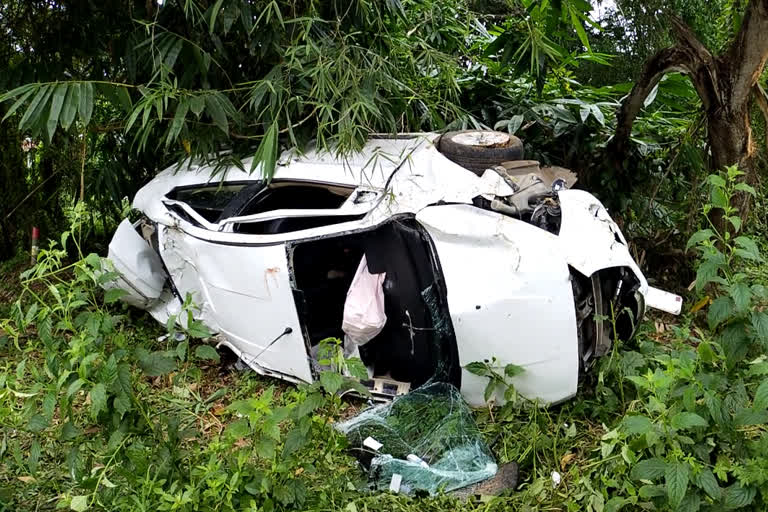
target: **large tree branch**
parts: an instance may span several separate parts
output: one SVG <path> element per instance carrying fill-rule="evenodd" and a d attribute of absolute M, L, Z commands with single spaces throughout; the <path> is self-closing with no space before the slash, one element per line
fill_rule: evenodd
<path fill-rule="evenodd" d="M 750 0 L 745 12 L 739 32 L 727 51 L 720 59 L 720 65 L 730 68 L 732 75 L 730 86 L 729 103 L 736 109 L 743 107 L 748 100 L 753 87 L 766 64 L 768 57 L 768 0 Z"/>
<path fill-rule="evenodd" d="M 688 72 L 692 66 L 689 53 L 678 47 L 662 49 L 647 61 L 641 75 L 636 82 L 628 96 L 624 99 L 617 115 L 617 128 L 611 144 L 611 150 L 616 161 L 622 161 L 626 153 L 627 145 L 635 118 L 643 107 L 646 99 L 666 73 L 677 71 Z"/>
<path fill-rule="evenodd" d="M 674 15 L 668 13 L 672 26 L 672 36 L 677 40 L 679 47 L 685 50 L 688 55 L 691 64 L 688 71 L 692 82 L 702 102 L 705 111 L 719 107 L 722 103 L 716 73 L 715 59 L 707 48 L 701 43 L 696 35 L 681 19 Z"/>
<path fill-rule="evenodd" d="M 762 112 L 765 124 L 766 134 L 765 133 L 766 141 L 766 146 L 768 149 L 768 95 L 759 83 L 756 83 L 753 88 L 753 93 L 757 104 Z"/>
<path fill-rule="evenodd" d="M 660 51 L 647 61 L 642 73 L 629 95 L 625 98 L 617 115 L 617 128 L 611 147 L 614 159 L 618 162 L 622 161 L 625 157 L 633 123 L 643 106 L 646 99 L 666 73 L 678 71 L 688 75 L 692 82 L 702 102 L 705 111 L 720 107 L 721 101 L 717 83 L 715 60 L 712 55 L 685 23 L 674 15 L 669 14 L 673 28 L 672 33 L 678 45 Z"/>

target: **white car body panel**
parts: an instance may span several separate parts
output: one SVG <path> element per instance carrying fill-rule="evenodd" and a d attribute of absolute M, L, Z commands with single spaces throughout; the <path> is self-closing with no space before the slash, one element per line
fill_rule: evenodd
<path fill-rule="evenodd" d="M 623 235 L 602 204 L 593 195 L 581 190 L 565 190 L 558 193 L 562 215 L 562 225 L 558 236 L 562 248 L 565 252 L 568 263 L 584 275 L 590 276 L 599 270 L 616 267 L 629 267 L 640 281 L 640 293 L 647 295 L 648 283 L 632 257 Z"/>
<path fill-rule="evenodd" d="M 473 206 L 474 197 L 507 197 L 514 192 L 500 176 L 493 172 L 478 176 L 444 157 L 433 144 L 437 134 L 423 134 L 403 139 L 374 139 L 356 156 L 344 159 L 312 150 L 302 155 L 289 151 L 280 156 L 273 180 L 290 180 L 356 187 L 357 191 L 332 215 L 363 214 L 362 219 L 279 234 L 246 234 L 232 231 L 233 222 L 260 222 L 279 217 L 329 215 L 329 210 L 278 210 L 214 222 L 203 220 L 198 227 L 168 208 L 177 202 L 165 196 L 178 187 L 233 182 L 254 182 L 262 180 L 258 166 L 252 175 L 233 167 L 213 177 L 211 167 L 167 168 L 137 193 L 132 205 L 158 226 L 159 253 L 178 294 L 155 289 L 133 301 L 162 322 L 180 311 L 180 299 L 189 293 L 201 310 L 197 316 L 256 371 L 295 382 L 314 380 L 294 298 L 286 243 L 371 230 L 398 215 L 413 215 L 433 240 L 446 285 L 448 304 L 461 365 L 496 358 L 501 368 L 510 362 L 526 369 L 512 381 L 523 396 L 549 403 L 565 400 L 576 393 L 579 368 L 576 315 L 569 266 L 588 276 L 606 268 L 627 267 L 638 277 L 641 295 L 648 295 L 648 284 L 630 254 L 623 236 L 600 202 L 585 191 L 565 190 L 558 192 L 563 222 L 558 236 L 520 220 Z M 472 406 L 486 403 L 483 394 L 487 380 L 463 370 L 461 391 Z M 156 253 L 125 233 L 128 225 L 119 229 L 116 238 L 130 240 L 109 253 L 118 262 L 125 250 Z M 137 263 L 129 271 L 132 278 L 157 284 L 156 261 L 143 271 Z M 370 203 L 355 204 L 353 197 L 361 191 L 374 192 L 379 196 Z"/>
<path fill-rule="evenodd" d="M 502 375 L 506 365 L 511 363 L 523 367 L 525 371 L 511 380 L 516 389 L 525 396 L 537 398 L 546 403 L 561 401 L 575 395 L 578 381 L 578 357 L 576 340 L 576 320 L 568 266 L 559 249 L 557 237 L 531 225 L 499 214 L 465 205 L 427 207 L 415 218 L 426 227 L 434 241 L 446 280 L 449 308 L 458 344 L 460 362 L 463 367 L 472 362 L 496 358 L 498 365 L 497 371 Z M 484 392 L 487 379 L 463 370 L 461 392 L 469 404 L 479 406 L 485 403 Z M 497 394 L 495 401 L 503 403 L 503 397 Z"/>
<path fill-rule="evenodd" d="M 301 328 L 293 299 L 284 244 L 260 246 L 231 246 L 218 244 L 192 237 L 175 228 L 165 228 L 160 242 L 165 249 L 163 255 L 170 254 L 172 258 L 184 258 L 184 263 L 172 266 L 171 274 L 181 295 L 192 294 L 194 302 L 202 307 L 199 317 L 208 327 L 220 333 L 243 354 L 242 359 L 251 366 L 264 368 L 307 382 L 312 380 Z M 292 331 L 269 345 L 288 328 Z M 185 254 L 192 255 L 195 261 L 185 258 Z"/>
<path fill-rule="evenodd" d="M 107 286 L 124 289 L 127 293 L 121 299 L 126 302 L 137 307 L 146 308 L 161 296 L 166 280 L 162 262 L 156 252 L 150 248 L 128 219 L 124 219 L 118 227 L 109 245 L 108 256 L 117 272 L 122 276 L 115 282 Z"/>

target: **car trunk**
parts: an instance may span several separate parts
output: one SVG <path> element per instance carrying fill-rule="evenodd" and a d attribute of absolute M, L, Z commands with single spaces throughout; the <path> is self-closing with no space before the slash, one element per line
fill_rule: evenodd
<path fill-rule="evenodd" d="M 299 242 L 289 245 L 288 249 L 297 308 L 311 355 L 321 341 L 330 337 L 343 340 L 342 321 L 347 293 L 364 254 L 371 274 L 387 273 L 383 285 L 386 320 L 383 330 L 370 341 L 360 347 L 360 358 L 373 372 L 375 378 L 390 379 L 415 387 L 433 379 L 460 385 L 460 371 L 455 337 L 447 305 L 444 280 L 429 236 L 414 219 L 406 218 L 389 222 L 372 230 Z"/>

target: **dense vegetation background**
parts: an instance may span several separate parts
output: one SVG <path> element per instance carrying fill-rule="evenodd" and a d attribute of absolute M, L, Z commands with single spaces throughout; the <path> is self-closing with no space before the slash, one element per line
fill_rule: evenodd
<path fill-rule="evenodd" d="M 9 510 L 268 510 L 279 509 L 350 510 L 485 508 L 519 510 L 680 510 L 765 509 L 768 499 L 768 386 L 763 386 L 768 319 L 762 249 L 765 237 L 766 98 L 763 92 L 768 6 L 763 0 L 702 0 L 589 2 L 585 0 L 164 0 L 5 0 L 0 7 L 0 230 L 0 369 L 0 507 Z M 228 151 L 217 163 L 235 163 L 255 154 L 268 175 L 280 150 L 314 143 L 341 153 L 353 152 L 374 132 L 447 130 L 475 126 L 510 131 L 523 139 L 530 157 L 576 170 L 581 184 L 603 200 L 632 242 L 633 253 L 647 274 L 689 299 L 686 314 L 675 322 L 660 317 L 644 322 L 637 339 L 605 358 L 576 401 L 545 410 L 514 399 L 501 410 L 478 412 L 478 419 L 500 460 L 521 463 L 521 489 L 490 504 L 359 493 L 360 475 L 344 452 L 344 441 L 327 424 L 356 406 L 331 395 L 343 384 L 330 376 L 312 388 L 279 388 L 252 376 L 227 373 L 205 343 L 205 329 L 194 325 L 185 342 L 165 338 L 143 317 L 96 291 L 101 262 L 89 253 L 104 254 L 108 239 L 136 190 L 166 166 Z M 33 224 L 55 242 L 21 281 Z M 563 473 L 563 484 L 553 489 L 551 471 Z"/>

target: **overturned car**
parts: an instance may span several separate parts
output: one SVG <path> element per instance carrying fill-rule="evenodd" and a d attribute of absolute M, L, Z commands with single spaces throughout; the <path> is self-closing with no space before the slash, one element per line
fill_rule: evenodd
<path fill-rule="evenodd" d="M 282 153 L 272 181 L 233 167 L 214 177 L 210 167 L 168 168 L 139 191 L 132 205 L 144 215 L 138 222 L 122 221 L 110 245 L 109 256 L 120 276 L 115 285 L 128 291 L 122 300 L 149 311 L 160 323 L 179 312 L 188 293 L 199 307 L 199 318 L 243 361 L 259 373 L 295 382 L 312 382 L 318 373 L 317 346 L 328 337 L 344 338 L 369 369 L 370 380 L 364 382 L 375 396 L 399 395 L 435 377 L 456 385 L 471 405 L 484 404 L 485 379 L 463 369 L 469 362 L 490 361 L 502 368 L 511 362 L 525 369 L 512 382 L 522 395 L 551 404 L 575 395 L 579 378 L 596 358 L 610 351 L 614 332 L 628 340 L 647 305 L 678 313 L 681 299 L 650 287 L 628 250 L 626 240 L 601 203 L 587 192 L 569 189 L 575 179 L 571 173 L 523 161 L 518 139 L 495 132 L 457 132 L 445 135 L 421 134 L 371 139 L 363 151 L 351 158 L 339 158 L 325 152 Z M 368 312 L 374 325 L 357 325 L 366 336 L 353 336 L 347 321 L 350 310 Z"/>

